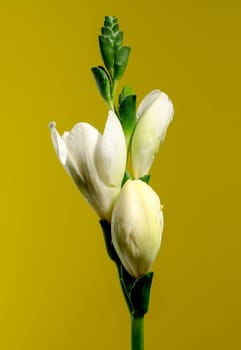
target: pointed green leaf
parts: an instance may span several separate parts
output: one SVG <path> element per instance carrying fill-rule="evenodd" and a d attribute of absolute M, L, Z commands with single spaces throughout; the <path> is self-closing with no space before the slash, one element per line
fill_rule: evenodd
<path fill-rule="evenodd" d="M 119 106 L 119 118 L 123 128 L 124 133 L 126 138 L 127 146 L 128 147 L 136 122 L 136 95 L 130 95 L 124 98 Z"/>
<path fill-rule="evenodd" d="M 112 243 L 111 232 L 111 228 L 110 223 L 104 220 L 100 220 L 99 222 L 101 226 L 104 237 L 105 244 L 108 255 L 110 258 L 112 260 L 116 262 L 118 261 L 119 263 L 119 257 L 118 257 L 116 252 Z"/>
<path fill-rule="evenodd" d="M 93 67 L 91 70 L 93 74 L 96 81 L 96 83 L 101 95 L 109 105 L 110 101 L 111 103 L 111 92 L 110 81 L 107 73 L 104 68 L 99 66 L 100 67 Z"/>
<path fill-rule="evenodd" d="M 124 73 L 126 69 L 131 48 L 123 46 L 117 51 L 115 59 L 115 63 L 114 68 L 115 72 L 115 76 L 114 76 L 116 80 L 120 80 Z"/>
<path fill-rule="evenodd" d="M 120 48 L 117 52 L 116 57 L 116 62 L 115 60 L 116 65 L 121 66 L 126 65 L 128 61 L 129 53 L 130 55 L 130 49 L 131 51 L 130 47 L 129 47 L 124 46 Z"/>
<path fill-rule="evenodd" d="M 119 32 L 117 33 L 113 36 L 114 46 L 115 50 L 117 50 L 122 46 L 123 38 L 123 32 Z"/>
<path fill-rule="evenodd" d="M 133 91 L 130 86 L 125 85 L 122 90 L 120 95 L 119 96 L 119 107 L 120 105 L 125 98 L 130 95 L 134 95 Z"/>
<path fill-rule="evenodd" d="M 122 181 L 121 187 L 123 187 L 123 186 L 127 180 L 132 179 L 132 177 L 130 173 L 126 170 Z"/>
<path fill-rule="evenodd" d="M 112 69 L 114 65 L 114 57 L 115 59 L 113 43 L 109 37 L 104 35 L 100 35 L 99 38 L 99 45 L 102 58 L 105 65 L 108 70 L 108 71 Z"/>
<path fill-rule="evenodd" d="M 150 179 L 150 176 L 151 175 L 147 174 L 143 176 L 138 179 L 148 184 Z"/>

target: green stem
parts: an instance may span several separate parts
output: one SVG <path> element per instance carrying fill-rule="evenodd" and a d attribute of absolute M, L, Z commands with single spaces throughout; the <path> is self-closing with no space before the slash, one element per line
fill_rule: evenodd
<path fill-rule="evenodd" d="M 115 111 L 115 109 L 113 101 L 112 100 L 108 102 L 109 109 L 113 111 Z"/>
<path fill-rule="evenodd" d="M 112 85 L 112 89 L 111 94 L 113 104 L 114 102 L 115 96 L 117 88 L 118 82 L 118 80 L 114 80 Z"/>
<path fill-rule="evenodd" d="M 136 318 L 132 316 L 131 317 L 131 350 L 144 350 L 144 316 L 140 317 L 141 318 Z"/>

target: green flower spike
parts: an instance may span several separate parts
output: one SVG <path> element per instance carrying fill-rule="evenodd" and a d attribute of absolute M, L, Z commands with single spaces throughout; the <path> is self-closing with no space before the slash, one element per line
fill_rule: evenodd
<path fill-rule="evenodd" d="M 119 30 L 118 19 L 114 16 L 106 16 L 104 21 L 104 25 L 101 29 L 101 34 L 98 38 L 100 51 L 105 68 L 101 66 L 96 67 L 92 69 L 98 88 L 102 96 L 105 100 L 111 109 L 114 110 L 114 100 L 117 86 L 118 82 L 123 75 L 126 69 L 130 52 L 130 47 L 122 46 L 123 40 L 123 32 Z M 108 79 L 110 85 L 107 84 Z"/>

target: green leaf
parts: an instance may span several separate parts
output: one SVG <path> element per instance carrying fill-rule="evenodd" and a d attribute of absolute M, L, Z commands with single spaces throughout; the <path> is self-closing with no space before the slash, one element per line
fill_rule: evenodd
<path fill-rule="evenodd" d="M 113 34 L 112 30 L 108 27 L 102 27 L 101 30 L 101 34 L 103 35 L 112 37 L 113 35 Z"/>
<path fill-rule="evenodd" d="M 122 46 L 123 38 L 123 32 L 119 32 L 115 34 L 113 38 L 114 43 L 114 47 L 116 51 L 117 50 Z"/>
<path fill-rule="evenodd" d="M 105 16 L 104 25 L 104 26 L 108 27 L 112 27 L 114 24 L 118 22 L 117 18 L 114 16 Z"/>
<path fill-rule="evenodd" d="M 105 67 L 98 66 L 100 67 L 93 67 L 91 70 L 94 76 L 96 83 L 101 95 L 105 100 L 109 105 L 111 102 L 111 92 L 110 81 L 107 73 L 104 68 Z"/>
<path fill-rule="evenodd" d="M 118 23 L 115 23 L 112 27 L 113 32 L 116 33 L 119 31 L 119 27 Z"/>
<path fill-rule="evenodd" d="M 122 181 L 121 187 L 123 187 L 123 186 L 126 182 L 127 180 L 132 179 L 132 177 L 130 173 L 126 170 Z"/>
<path fill-rule="evenodd" d="M 99 38 L 99 45 L 102 58 L 105 65 L 109 72 L 112 68 L 113 68 L 114 64 L 115 57 L 113 43 L 109 37 L 104 35 L 100 35 Z"/>
<path fill-rule="evenodd" d="M 126 139 L 127 147 L 128 147 L 130 140 L 136 124 L 136 95 L 129 95 L 123 99 L 119 106 L 119 117 Z"/>
<path fill-rule="evenodd" d="M 127 63 L 131 48 L 129 47 L 124 46 L 120 48 L 117 52 L 116 57 L 116 62 L 115 60 L 116 65 L 121 66 L 126 65 Z"/>
<path fill-rule="evenodd" d="M 148 184 L 150 179 L 150 176 L 151 175 L 147 174 L 143 176 L 138 179 Z"/>
<path fill-rule="evenodd" d="M 108 255 L 109 256 L 111 260 L 115 261 L 116 263 L 119 262 L 119 258 L 116 252 L 112 243 L 111 232 L 111 228 L 110 223 L 104 220 L 100 220 L 99 222 L 101 226 L 104 237 L 105 244 Z"/>
<path fill-rule="evenodd" d="M 120 105 L 125 98 L 130 95 L 134 95 L 132 88 L 126 85 L 125 85 L 122 90 L 120 95 L 119 96 L 119 107 Z"/>
<path fill-rule="evenodd" d="M 129 47 L 124 46 L 120 48 L 119 49 L 116 54 L 114 67 L 115 73 L 114 77 L 116 80 L 120 80 L 122 77 L 126 69 L 131 48 Z"/>
<path fill-rule="evenodd" d="M 130 299 L 134 309 L 135 317 L 142 317 L 148 310 L 150 296 L 150 292 L 152 283 L 153 276 L 153 272 L 149 272 L 135 281 L 136 282 L 132 285 L 132 289 L 130 295 Z"/>

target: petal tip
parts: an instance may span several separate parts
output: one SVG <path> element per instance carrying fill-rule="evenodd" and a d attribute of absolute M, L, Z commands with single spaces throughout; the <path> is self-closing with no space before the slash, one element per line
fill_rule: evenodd
<path fill-rule="evenodd" d="M 48 124 L 48 128 L 51 130 L 56 127 L 56 122 L 53 121 Z"/>

